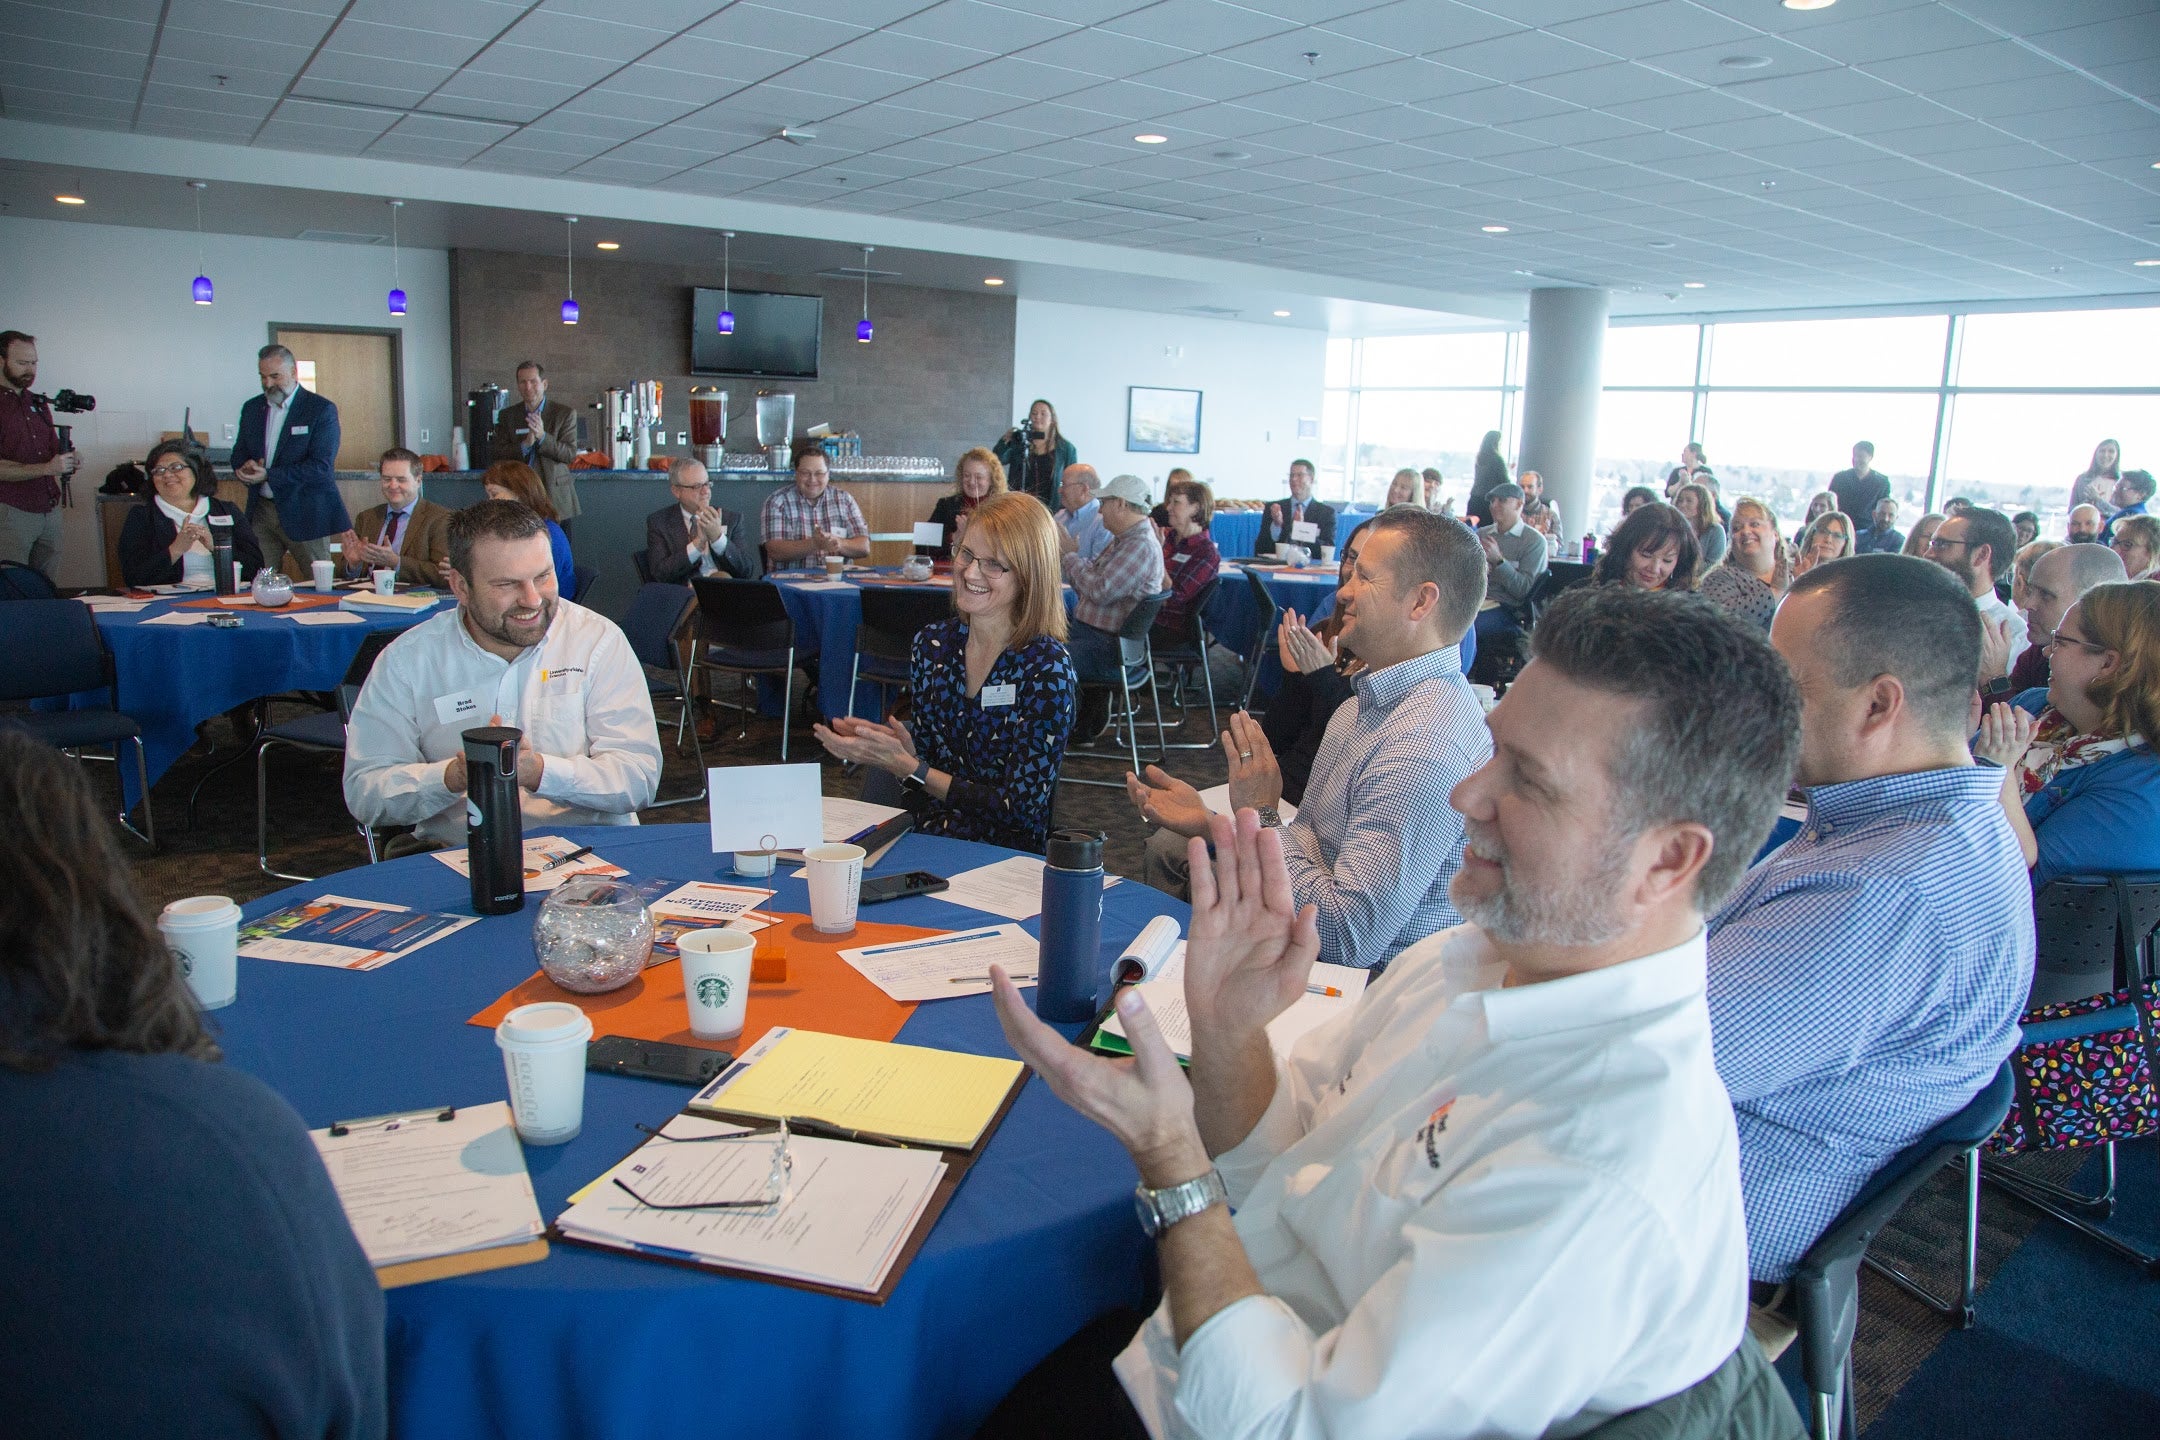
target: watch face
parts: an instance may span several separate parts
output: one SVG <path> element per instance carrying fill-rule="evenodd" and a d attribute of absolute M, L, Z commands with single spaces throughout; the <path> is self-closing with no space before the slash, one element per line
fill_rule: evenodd
<path fill-rule="evenodd" d="M 1151 1238 L 1157 1234 L 1160 1226 L 1159 1216 L 1150 1198 L 1143 1190 L 1135 1194 L 1134 1204 L 1140 1225 L 1144 1233 Z"/>

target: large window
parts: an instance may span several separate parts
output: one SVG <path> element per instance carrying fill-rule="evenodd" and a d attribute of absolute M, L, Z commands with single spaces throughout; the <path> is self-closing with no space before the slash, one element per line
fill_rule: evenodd
<path fill-rule="evenodd" d="M 1521 385 L 1522 339 L 1520 332 L 1496 331 L 1329 340 L 1321 439 L 1316 455 L 1318 493 L 1332 501 L 1378 505 L 1399 468 L 1437 468 L 1445 478 L 1444 492 L 1460 503 L 1467 496 L 1475 453 L 1486 432 L 1501 431 L 1503 453 L 1513 454 Z"/>

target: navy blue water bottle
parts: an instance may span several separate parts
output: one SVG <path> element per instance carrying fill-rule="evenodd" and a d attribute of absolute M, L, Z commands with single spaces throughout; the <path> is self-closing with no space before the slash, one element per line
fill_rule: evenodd
<path fill-rule="evenodd" d="M 1035 1012 L 1048 1023 L 1088 1021 L 1095 1015 L 1098 994 L 1107 978 L 1100 954 L 1100 942 L 1104 873 L 1103 852 L 1106 836 L 1100 831 L 1061 829 L 1049 833 L 1044 872 Z"/>
<path fill-rule="evenodd" d="M 524 867 L 521 802 L 516 761 L 523 734 L 517 728 L 492 726 L 465 730 L 461 736 L 466 764 L 469 874 L 474 912 L 484 915 L 513 913 L 524 906 Z"/>

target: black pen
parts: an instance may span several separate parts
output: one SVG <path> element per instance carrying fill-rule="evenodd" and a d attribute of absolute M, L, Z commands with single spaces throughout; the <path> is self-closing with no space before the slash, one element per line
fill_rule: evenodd
<path fill-rule="evenodd" d="M 911 1148 L 904 1143 L 887 1137 L 845 1128 L 806 1118 L 789 1117 L 786 1122 L 791 1132 L 800 1133 L 812 1137 L 897 1148 Z"/>
<path fill-rule="evenodd" d="M 538 873 L 544 873 L 593 854 L 593 847 L 588 845 L 561 856 L 539 867 Z"/>

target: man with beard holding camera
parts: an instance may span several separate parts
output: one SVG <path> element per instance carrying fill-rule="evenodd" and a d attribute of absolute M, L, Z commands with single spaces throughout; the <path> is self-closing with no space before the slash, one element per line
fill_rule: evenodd
<path fill-rule="evenodd" d="M 75 473 L 80 455 L 62 449 L 48 399 L 31 391 L 36 380 L 38 361 L 35 337 L 17 330 L 0 331 L 0 560 L 31 565 L 49 580 L 54 578 L 63 529 L 59 504 L 61 478 Z"/>

